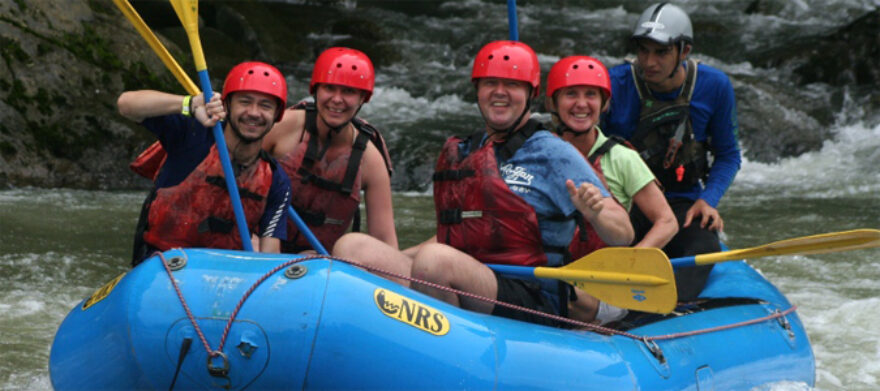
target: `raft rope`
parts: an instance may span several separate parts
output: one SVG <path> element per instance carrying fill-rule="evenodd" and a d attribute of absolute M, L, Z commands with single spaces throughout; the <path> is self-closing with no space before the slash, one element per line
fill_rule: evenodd
<path fill-rule="evenodd" d="M 275 273 L 294 264 L 310 260 L 319 259 L 334 260 L 346 263 L 380 274 L 405 280 L 455 294 L 543 317 L 603 334 L 618 335 L 647 343 L 660 340 L 667 340 L 702 334 L 710 333 L 745 326 L 781 318 L 780 323 L 787 324 L 784 317 L 798 308 L 794 305 L 783 311 L 778 310 L 766 316 L 736 323 L 684 332 L 654 336 L 644 336 L 563 317 L 504 302 L 412 277 L 399 274 L 364 264 L 348 259 L 325 255 L 311 255 L 289 260 L 275 267 L 256 280 L 252 286 L 245 292 L 232 313 L 225 327 L 217 350 L 212 350 L 190 309 L 173 276 L 170 268 L 163 254 L 157 252 L 182 305 L 209 357 L 225 357 L 222 351 L 232 325 L 239 311 L 247 299 L 262 282 Z M 178 249 L 183 255 L 186 259 L 186 254 L 182 249 Z"/>

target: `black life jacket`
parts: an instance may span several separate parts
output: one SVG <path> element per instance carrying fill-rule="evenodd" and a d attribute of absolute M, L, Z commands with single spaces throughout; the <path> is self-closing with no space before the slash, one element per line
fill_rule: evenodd
<path fill-rule="evenodd" d="M 689 191 L 701 180 L 705 180 L 708 174 L 708 159 L 706 142 L 695 141 L 690 116 L 690 102 L 696 82 L 698 62 L 694 60 L 687 59 L 687 75 L 680 94 L 672 101 L 663 101 L 655 98 L 646 83 L 638 74 L 635 64 L 631 64 L 631 71 L 641 102 L 639 123 L 636 131 L 630 140 L 666 191 Z"/>

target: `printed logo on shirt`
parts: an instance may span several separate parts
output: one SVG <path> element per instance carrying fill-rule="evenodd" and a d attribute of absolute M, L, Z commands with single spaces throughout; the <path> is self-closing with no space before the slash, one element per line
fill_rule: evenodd
<path fill-rule="evenodd" d="M 531 186 L 532 181 L 535 176 L 526 172 L 524 167 L 519 166 L 515 167 L 511 164 L 505 164 L 500 167 L 500 172 L 505 182 L 512 187 L 517 185 L 524 186 Z"/>

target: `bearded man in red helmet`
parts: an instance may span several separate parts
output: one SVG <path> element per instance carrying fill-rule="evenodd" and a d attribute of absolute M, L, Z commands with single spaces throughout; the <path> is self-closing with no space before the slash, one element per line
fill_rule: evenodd
<path fill-rule="evenodd" d="M 571 145 L 556 137 L 530 116 L 530 100 L 538 96 L 540 68 L 536 54 L 528 45 L 514 41 L 495 41 L 484 46 L 475 57 L 471 78 L 476 91 L 478 108 L 484 120 L 480 129 L 467 138 L 452 137 L 444 144 L 433 175 L 438 235 L 404 254 L 384 247 L 367 237 L 351 235 L 343 238 L 334 250 L 335 254 L 388 270 L 393 266 L 410 264 L 413 277 L 499 301 L 586 321 L 602 318 L 597 300 L 580 290 L 555 280 L 532 281 L 504 276 L 493 272 L 485 263 L 559 267 L 570 260 L 567 247 L 574 233 L 576 221 L 581 215 L 591 223 L 602 240 L 611 245 L 626 245 L 634 238 L 627 212 L 612 199 L 581 154 Z M 536 323 L 557 325 L 552 319 L 514 310 L 486 301 L 420 284 L 411 284 L 414 289 L 463 308 Z"/>
<path fill-rule="evenodd" d="M 127 118 L 139 123 L 156 135 L 168 156 L 154 182 L 154 187 L 144 204 L 137 230 L 133 266 L 137 264 L 157 250 L 162 251 L 177 247 L 203 247 L 241 250 L 242 244 L 235 223 L 231 202 L 226 187 L 219 155 L 211 128 L 219 121 L 224 121 L 223 133 L 238 186 L 249 231 L 257 235 L 255 251 L 279 253 L 281 240 L 286 238 L 287 231 L 283 221 L 290 194 L 290 181 L 272 158 L 262 150 L 262 139 L 283 115 L 287 96 L 286 80 L 274 66 L 258 62 L 245 62 L 234 67 L 227 75 L 221 95 L 216 94 L 206 103 L 203 95 L 183 96 L 150 90 L 126 91 L 117 100 L 119 112 Z"/>
<path fill-rule="evenodd" d="M 288 109 L 284 117 L 263 140 L 263 148 L 278 160 L 291 179 L 292 189 L 291 205 L 324 247 L 330 249 L 351 226 L 354 231 L 360 231 L 359 206 L 363 190 L 366 205 L 368 234 L 397 249 L 397 239 L 394 225 L 390 186 L 391 164 L 384 141 L 376 128 L 356 116 L 362 106 L 370 100 L 374 85 L 374 68 L 370 59 L 358 50 L 340 47 L 326 49 L 315 61 L 309 91 L 315 102 L 302 102 Z M 305 234 L 289 221 L 288 226 L 289 238 L 282 243 L 282 252 L 297 253 L 312 249 Z"/>

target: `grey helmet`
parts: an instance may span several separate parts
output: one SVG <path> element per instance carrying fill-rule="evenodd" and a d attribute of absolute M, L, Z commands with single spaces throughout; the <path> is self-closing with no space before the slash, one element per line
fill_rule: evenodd
<path fill-rule="evenodd" d="M 664 45 L 670 45 L 680 42 L 693 43 L 693 31 L 691 21 L 687 14 L 680 7 L 667 3 L 663 2 L 654 4 L 647 8 L 641 15 L 635 27 L 631 37 L 633 40 L 641 38 L 647 38 Z"/>

